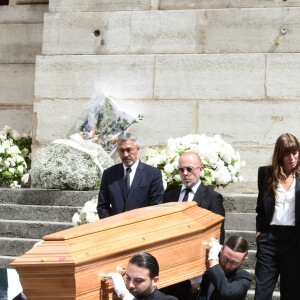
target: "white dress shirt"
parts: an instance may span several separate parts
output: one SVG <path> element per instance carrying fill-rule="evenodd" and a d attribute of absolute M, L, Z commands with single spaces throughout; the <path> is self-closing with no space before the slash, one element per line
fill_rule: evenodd
<path fill-rule="evenodd" d="M 278 225 L 291 226 L 295 226 L 295 192 L 296 182 L 295 175 L 292 183 L 288 191 L 285 190 L 282 186 L 280 182 L 278 183 L 277 188 L 278 197 L 275 198 L 275 208 L 273 216 L 270 225 Z"/>
<path fill-rule="evenodd" d="M 129 168 L 131 168 L 131 172 L 129 173 L 130 175 L 130 185 L 131 187 L 136 171 L 137 167 L 139 163 L 139 159 Z M 127 167 L 127 166 L 123 164 L 124 172 L 124 176 L 125 178 L 127 173 L 126 170 L 128 168 L 130 167 Z"/>
<path fill-rule="evenodd" d="M 188 198 L 187 202 L 189 202 L 193 201 L 194 196 L 197 190 L 201 183 L 201 180 L 199 180 L 199 181 L 195 186 L 191 188 L 192 191 L 188 194 Z M 186 187 L 183 185 L 181 189 L 180 195 L 178 201 L 178 202 L 182 202 L 183 199 L 186 191 Z"/>

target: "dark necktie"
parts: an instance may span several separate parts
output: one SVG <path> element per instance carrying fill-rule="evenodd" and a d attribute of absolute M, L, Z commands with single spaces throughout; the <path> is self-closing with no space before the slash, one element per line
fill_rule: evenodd
<path fill-rule="evenodd" d="M 189 193 L 193 190 L 191 189 L 185 189 L 185 194 L 183 199 L 182 202 L 187 202 L 188 200 Z"/>
<path fill-rule="evenodd" d="M 130 167 L 128 168 L 126 168 L 125 184 L 126 190 L 126 195 L 128 195 L 130 188 L 130 174 L 132 170 Z"/>

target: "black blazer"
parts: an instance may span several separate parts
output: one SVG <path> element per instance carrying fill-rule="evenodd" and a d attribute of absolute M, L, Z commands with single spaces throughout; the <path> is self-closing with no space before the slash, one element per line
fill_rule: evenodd
<path fill-rule="evenodd" d="M 272 175 L 273 171 L 272 167 L 268 166 L 269 167 L 263 166 L 265 167 L 259 167 L 258 172 L 258 194 L 256 210 L 257 214 L 256 219 L 256 231 L 262 233 L 267 231 L 273 216 L 275 208 L 275 196 L 273 191 L 270 185 L 267 181 Z M 300 178 L 296 175 L 295 200 L 295 222 L 297 234 L 297 241 L 298 247 L 300 250 Z"/>
<path fill-rule="evenodd" d="M 159 289 L 155 289 L 147 298 L 144 299 L 147 300 L 179 300 L 176 297 L 172 296 L 166 295 L 158 290 Z"/>
<path fill-rule="evenodd" d="M 223 204 L 223 196 L 219 193 L 209 188 L 202 183 L 201 183 L 196 192 L 194 196 L 193 201 L 196 201 L 199 207 L 209 210 L 214 213 L 218 214 L 225 217 L 225 210 Z M 179 187 L 167 193 L 165 193 L 163 202 L 176 202 L 179 200 L 179 196 L 181 191 L 181 187 Z M 221 227 L 221 230 L 220 243 L 223 244 L 225 239 L 224 220 Z"/>
<path fill-rule="evenodd" d="M 211 281 L 215 288 L 211 295 L 210 300 L 220 300 L 224 299 L 241 300 L 246 300 L 247 292 L 250 287 L 252 278 L 250 274 L 246 271 L 239 268 L 232 273 L 226 275 L 223 270 L 219 264 L 215 265 L 216 266 L 211 267 L 204 273 L 203 278 L 197 298 L 197 300 L 207 300 L 207 292 Z"/>
<path fill-rule="evenodd" d="M 134 209 L 162 203 L 164 190 L 163 188 L 161 170 L 143 163 L 140 161 L 137 168 L 128 196 L 126 197 L 125 189 L 124 170 L 122 162 L 107 169 L 103 173 L 100 188 L 98 199 L 97 211 L 100 219 Z"/>

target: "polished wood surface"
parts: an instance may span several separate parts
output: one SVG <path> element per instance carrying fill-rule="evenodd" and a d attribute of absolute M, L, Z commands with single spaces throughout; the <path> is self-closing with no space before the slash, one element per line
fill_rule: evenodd
<path fill-rule="evenodd" d="M 203 274 L 206 269 L 205 263 L 207 250 L 203 242 L 209 242 L 211 238 L 219 238 L 221 224 L 224 218 L 198 206 L 195 202 L 180 203 L 172 202 L 134 210 L 91 223 L 45 236 L 42 244 L 26 253 L 11 264 L 18 271 L 23 288 L 28 300 L 78 299 L 99 299 L 104 300 L 113 299 L 113 289 L 111 279 L 105 282 L 101 280 L 99 273 L 105 273 L 116 272 L 117 267 L 126 268 L 128 261 L 133 254 L 140 252 L 148 252 L 155 256 L 160 266 L 160 279 L 159 288 Z"/>

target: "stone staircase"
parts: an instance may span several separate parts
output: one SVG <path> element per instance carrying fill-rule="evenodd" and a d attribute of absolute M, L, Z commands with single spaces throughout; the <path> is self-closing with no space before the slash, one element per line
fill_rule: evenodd
<path fill-rule="evenodd" d="M 97 191 L 86 192 L 74 191 L 27 189 L 14 190 L 12 189 L 0 189 L 0 268 L 5 268 L 9 266 L 9 263 L 27 251 L 45 235 L 66 229 L 73 226 L 71 222 L 73 214 L 87 201 L 97 194 Z"/>
<path fill-rule="evenodd" d="M 255 212 L 257 196 L 256 194 L 223 194 L 225 200 L 224 204 L 226 212 L 225 227 L 225 239 L 233 235 L 239 235 L 245 238 L 248 242 L 249 247 L 248 260 L 244 262 L 243 267 L 245 269 L 251 274 L 253 279 L 251 288 L 248 293 L 247 299 L 253 299 L 254 297 L 255 282 L 254 279 L 254 272 L 256 260 L 256 231 L 255 222 L 256 212 Z M 276 288 L 273 294 L 273 300 L 280 299 L 279 286 L 278 282 Z"/>
<path fill-rule="evenodd" d="M 97 191 L 84 192 L 76 191 L 42 190 L 36 189 L 22 189 L 18 190 L 8 189 L 0 189 L 0 267 L 8 267 L 10 262 L 27 251 L 45 235 L 72 227 L 72 217 L 79 207 L 98 193 Z M 254 276 L 256 248 L 255 235 L 255 218 L 256 194 L 223 194 L 225 199 L 224 204 L 226 211 L 226 220 L 225 224 L 226 234 L 226 238 L 232 235 L 241 235 L 248 241 L 250 249 L 248 256 L 248 260 L 244 263 L 243 267 L 249 271 Z M 253 279 L 251 290 L 248 293 L 247 299 L 253 299 L 255 283 Z M 277 286 L 272 299 L 280 299 Z"/>

